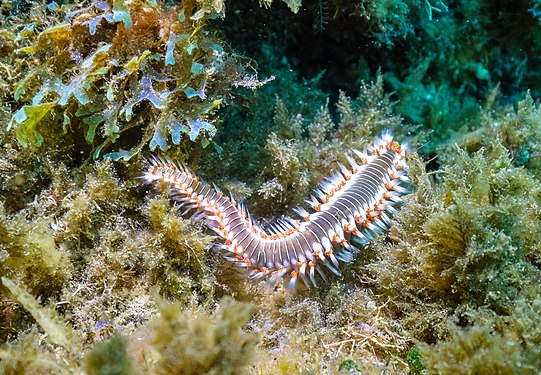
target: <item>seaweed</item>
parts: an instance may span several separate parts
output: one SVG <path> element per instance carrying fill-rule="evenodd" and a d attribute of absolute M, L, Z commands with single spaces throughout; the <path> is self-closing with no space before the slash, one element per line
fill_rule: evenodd
<path fill-rule="evenodd" d="M 56 355 L 62 355 L 65 366 L 60 366 L 53 353 L 48 351 L 47 346 L 38 341 L 34 330 L 31 335 L 20 337 L 17 347 L 0 350 L 0 370 L 4 373 L 24 373 L 29 372 L 52 373 L 67 372 L 62 367 L 67 366 L 74 366 L 80 350 L 80 341 L 71 328 L 65 324 L 60 316 L 53 309 L 40 306 L 39 302 L 27 291 L 25 287 L 2 276 L 2 283 L 19 303 L 32 315 L 42 330 L 46 332 L 45 341 L 51 345 L 61 347 L 62 351 L 57 351 Z"/>
<path fill-rule="evenodd" d="M 8 126 L 15 128 L 19 144 L 39 146 L 54 132 L 77 132 L 92 147 L 91 156 L 96 159 L 104 154 L 109 158 L 129 160 L 145 146 L 165 151 L 172 145 L 180 144 L 186 134 L 191 143 L 201 139 L 201 146 L 206 147 L 215 135 L 215 114 L 234 87 L 257 82 L 255 76 L 249 78 L 242 58 L 225 52 L 218 39 L 201 31 L 212 18 L 223 17 L 224 5 L 222 1 L 208 2 L 189 1 L 170 8 L 154 2 L 96 1 L 88 7 L 72 11 L 67 14 L 67 21 L 45 29 L 38 34 L 35 42 L 18 50 L 20 54 L 26 54 L 41 61 L 15 86 L 14 97 L 20 107 L 13 116 Z"/>
<path fill-rule="evenodd" d="M 346 162 L 345 154 L 353 148 L 361 149 L 371 142 L 372 137 L 386 129 L 394 131 L 398 137 L 405 132 L 405 128 L 393 113 L 391 99 L 383 91 L 383 81 L 381 76 L 373 82 L 362 84 L 361 93 L 357 99 L 350 99 L 343 92 L 333 111 L 328 100 L 317 88 L 319 77 L 299 82 L 287 72 L 285 77 L 280 77 L 259 91 L 261 98 L 272 97 L 252 104 L 247 114 L 234 112 L 224 118 L 231 133 L 217 136 L 223 146 L 219 167 L 211 154 L 203 160 L 203 167 L 209 174 L 206 178 L 218 181 L 223 175 L 231 177 L 219 185 L 223 186 L 233 182 L 233 186 L 239 187 L 231 178 L 237 179 L 251 187 L 246 202 L 253 214 L 266 217 L 277 202 L 286 207 L 292 207 L 308 197 L 312 188 L 325 177 L 329 176 L 337 167 L 336 161 Z M 238 131 L 228 124 L 239 117 L 244 121 Z M 277 93 L 275 89 L 287 81 L 292 90 Z M 235 164 L 240 159 L 245 160 L 245 167 L 239 170 Z M 294 111 L 294 103 L 302 103 Z M 272 115 L 273 122 L 266 120 Z"/>
<path fill-rule="evenodd" d="M 118 335 L 114 335 L 106 342 L 97 342 L 85 356 L 85 369 L 87 374 L 94 375 L 113 375 L 132 374 L 134 373 L 132 360 L 128 355 L 128 343 L 126 337 Z"/>
<path fill-rule="evenodd" d="M 463 314 L 464 310 L 485 307 L 497 314 L 505 315 L 512 311 L 514 302 L 538 284 L 541 276 L 538 265 L 539 204 L 540 194 L 537 181 L 523 169 L 514 167 L 506 149 L 497 140 L 490 149 L 477 151 L 472 157 L 461 149 L 456 150 L 454 164 L 443 171 L 444 179 L 440 189 L 433 188 L 421 165 L 415 168 L 411 174 L 417 186 L 417 192 L 406 199 L 404 210 L 398 214 L 390 236 L 398 242 L 381 255 L 383 261 L 373 263 L 369 268 L 375 273 L 383 295 L 391 298 L 404 315 L 403 324 L 416 337 L 428 342 L 447 337 L 446 321 L 451 315 L 469 321 Z"/>
<path fill-rule="evenodd" d="M 35 328 L 25 333 L 21 333 L 16 342 L 8 345 L 3 345 L 0 351 L 0 369 L 3 374 L 14 375 L 24 373 L 57 374 L 67 374 L 65 361 L 63 364 L 58 360 L 58 356 L 51 351 L 43 347 L 43 343 L 37 330 Z M 70 368 L 74 367 L 73 363 L 69 363 Z"/>
<path fill-rule="evenodd" d="M 0 372 L 5 373 L 314 373 L 439 373 L 464 372 L 535 373 L 541 361 L 538 323 L 540 266 L 539 112 L 535 38 L 522 38 L 540 32 L 537 1 L 453 2 L 421 1 L 364 1 L 354 5 L 339 1 L 319 2 L 327 29 L 312 36 L 313 15 L 303 11 L 298 1 L 287 2 L 299 14 L 291 15 L 284 2 L 263 13 L 273 22 L 248 17 L 239 4 L 228 4 L 228 19 L 250 18 L 251 24 L 224 25 L 213 20 L 224 16 L 224 1 L 190 1 L 170 7 L 151 1 L 103 1 L 44 7 L 21 1 L 0 13 L 10 30 L 0 30 L 0 111 L 0 273 L 4 285 L 0 293 Z M 180 215 L 165 191 L 149 192 L 138 181 L 148 148 L 190 165 L 198 173 L 244 199 L 258 216 L 271 220 L 308 196 L 310 188 L 331 172 L 351 148 L 362 148 L 383 128 L 412 143 L 409 159 L 412 192 L 394 217 L 389 236 L 380 236 L 344 268 L 344 278 L 330 280 L 318 289 L 289 294 L 282 285 L 250 283 L 242 271 L 224 264 L 211 250 L 214 239 L 202 226 Z M 345 61 L 343 66 L 330 66 L 326 73 L 316 61 L 328 64 L 325 52 Z M 250 43 L 256 46 L 256 61 L 236 55 Z M 276 75 L 274 82 L 258 81 L 255 71 Z M 264 28 L 265 44 L 254 38 Z M 96 161 L 103 156 L 124 161 Z M 359 83 L 367 77 L 376 77 L 371 83 Z M 255 305 L 232 301 L 227 295 Z"/>
<path fill-rule="evenodd" d="M 144 368 L 152 373 L 223 374 L 242 373 L 244 369 L 254 361 L 254 348 L 258 341 L 258 334 L 241 331 L 242 327 L 249 321 L 254 310 L 252 305 L 235 302 L 229 299 L 222 301 L 220 311 L 212 316 L 200 311 L 182 312 L 182 306 L 178 303 L 172 304 L 161 301 L 159 305 L 160 315 L 152 320 L 148 328 L 152 339 L 141 342 L 137 336 L 126 337 L 115 334 L 106 342 L 97 342 L 86 351 L 80 340 L 53 310 L 41 307 L 36 299 L 23 288 L 5 277 L 2 282 L 14 296 L 32 315 L 40 326 L 47 334 L 46 339 L 51 345 L 63 347 L 63 352 L 57 349 L 53 351 L 42 343 L 35 342 L 36 335 L 34 330 L 27 336 L 21 336 L 18 343 L 12 347 L 0 350 L 0 369 L 6 374 L 26 372 L 57 373 L 70 373 L 84 370 L 90 374 L 125 374 L 132 373 L 132 367 L 143 374 Z M 62 360 L 58 361 L 57 355 L 62 355 Z M 145 353 L 147 360 L 139 355 Z M 134 344 L 139 341 L 139 348 Z"/>
<path fill-rule="evenodd" d="M 25 288 L 4 277 L 2 279 L 2 284 L 8 289 L 18 302 L 22 304 L 26 310 L 30 312 L 39 325 L 47 332 L 47 340 L 55 345 L 61 346 L 66 349 L 69 349 L 71 345 L 76 344 L 76 340 L 71 329 L 60 322 L 60 319 L 54 312 L 45 310 L 40 307 L 38 302 Z"/>
<path fill-rule="evenodd" d="M 262 333 L 263 341 L 259 349 L 261 359 L 257 366 L 256 370 L 261 373 L 337 373 L 345 361 L 354 362 L 361 373 L 379 373 L 385 369 L 398 373 L 405 372 L 408 366 L 405 361 L 407 350 L 410 346 L 407 333 L 402 330 L 398 322 L 386 314 L 386 304 L 378 305 L 369 291 L 344 285 L 332 285 L 324 291 L 287 298 L 281 293 L 274 295 L 271 300 L 263 301 L 263 310 L 255 320 L 255 324 Z M 265 321 L 270 313 L 273 321 Z M 273 356 L 268 357 L 269 350 Z"/>
<path fill-rule="evenodd" d="M 267 154 L 266 169 L 262 175 L 264 181 L 259 181 L 257 192 L 260 197 L 259 204 L 273 204 L 277 202 L 290 207 L 300 203 L 309 196 L 310 189 L 336 169 L 336 161 L 346 163 L 346 153 L 355 148 L 362 149 L 369 144 L 372 138 L 386 129 L 393 132 L 398 138 L 404 130 L 399 118 L 392 114 L 390 98 L 383 91 L 383 80 L 380 75 L 377 80 L 369 84 L 363 84 L 358 98 L 354 101 L 341 92 L 336 107 L 338 121 L 334 122 L 327 103 L 319 108 L 311 121 L 298 114 L 290 114 L 283 100 L 277 99 L 274 118 L 275 129 L 268 136 L 265 148 Z"/>
<path fill-rule="evenodd" d="M 187 374 L 227 374 L 246 373 L 247 367 L 255 361 L 255 346 L 258 341 L 258 334 L 242 331 L 241 327 L 249 321 L 254 311 L 254 307 L 248 304 L 235 302 L 230 299 L 226 299 L 221 302 L 221 310 L 214 316 L 208 316 L 199 313 L 194 316 L 187 313 L 179 313 L 179 306 L 175 304 L 162 304 L 160 308 L 161 316 L 149 325 L 153 336 L 149 345 L 156 354 L 154 369 L 158 374 L 176 374 L 180 372 Z"/>
<path fill-rule="evenodd" d="M 499 373 L 516 373 L 533 374 L 537 372 L 541 354 L 539 348 L 541 334 L 536 323 L 540 312 L 541 304 L 539 297 L 531 299 L 518 299 L 514 308 L 508 317 L 490 316 L 482 321 L 477 322 L 475 326 L 464 329 L 451 325 L 451 336 L 449 340 L 432 346 L 424 345 L 420 346 L 420 352 L 426 365 L 427 370 L 433 373 L 443 373 L 464 372 L 464 369 L 468 369 L 466 373 L 482 373 L 486 372 Z"/>
<path fill-rule="evenodd" d="M 49 228 L 49 220 L 45 219 L 29 221 L 22 215 L 11 216 L 6 214 L 0 202 L 0 252 L 1 256 L 0 276 L 10 279 L 24 280 L 31 292 L 41 295 L 45 298 L 57 293 L 59 288 L 68 280 L 72 269 L 67 253 L 55 243 L 54 233 Z"/>
<path fill-rule="evenodd" d="M 458 144 L 469 152 L 473 152 L 483 148 L 490 148 L 491 146 L 488 140 L 498 138 L 509 152 L 514 166 L 525 168 L 537 178 L 541 176 L 540 150 L 541 138 L 541 130 L 538 125 L 541 117 L 540 103 L 536 103 L 528 91 L 515 105 L 497 105 L 501 98 L 500 86 L 496 86 L 487 96 L 483 109 L 479 113 L 474 121 L 478 121 L 482 125 L 473 131 L 462 134 L 455 139 Z M 442 146 L 441 151 L 442 157 L 446 158 L 447 150 Z"/>
<path fill-rule="evenodd" d="M 109 160 L 92 167 L 84 167 L 69 174 L 62 165 L 51 165 L 55 172 L 50 186 L 42 191 L 26 208 L 13 215 L 2 213 L 0 228 L 2 259 L 1 276 L 24 281 L 32 294 L 41 296 L 44 301 L 58 301 L 64 312 L 69 314 L 76 330 L 83 330 L 85 343 L 109 336 L 114 327 L 122 326 L 129 330 L 148 320 L 156 307 L 150 295 L 152 290 L 187 304 L 195 300 L 206 305 L 214 299 L 215 282 L 207 264 L 207 252 L 211 237 L 190 225 L 188 220 L 177 217 L 165 197 L 151 199 L 143 205 L 137 196 L 132 194 L 129 186 L 119 179 Z M 27 319 L 17 309 L 9 307 L 12 303 L 9 295 L 2 294 L 3 316 L 13 324 L 5 327 L 1 332 L 3 339 L 14 329 L 22 329 L 28 325 Z"/>

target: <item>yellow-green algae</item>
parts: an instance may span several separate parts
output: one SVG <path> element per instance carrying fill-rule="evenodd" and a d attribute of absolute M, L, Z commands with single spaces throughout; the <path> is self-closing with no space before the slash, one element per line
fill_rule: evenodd
<path fill-rule="evenodd" d="M 137 179 L 144 165 L 136 155 L 130 163 L 92 162 L 80 154 L 81 136 L 50 127 L 40 149 L 18 146 L 15 129 L 5 130 L 16 104 L 5 98 L 1 107 L 0 154 L 0 233 L 1 275 L 4 279 L 0 297 L 0 373 L 178 373 L 180 369 L 187 373 L 333 373 L 351 370 L 366 373 L 404 373 L 425 366 L 430 373 L 452 373 L 467 368 L 472 372 L 533 373 L 541 361 L 539 328 L 540 191 L 538 185 L 539 106 L 527 95 L 515 108 L 499 106 L 494 93 L 484 108 L 472 116 L 462 135 L 438 147 L 442 168 L 429 174 L 414 151 L 409 156 L 414 191 L 396 216 L 389 237 L 380 237 L 360 254 L 354 263 L 343 267 L 344 279 L 333 278 L 319 289 L 290 294 L 282 287 L 248 282 L 240 270 L 227 267 L 210 249 L 213 237 L 200 225 L 180 216 L 165 193 L 148 192 Z M 391 100 L 383 94 L 381 81 L 362 86 L 360 99 L 352 100 L 342 95 L 338 101 L 338 124 L 332 121 L 332 107 L 319 100 L 317 116 L 298 115 L 290 101 L 271 100 L 276 125 L 263 140 L 260 154 L 254 155 L 259 174 L 244 185 L 257 212 L 268 219 L 287 212 L 286 205 L 297 204 L 320 178 L 326 175 L 350 147 L 363 147 L 384 128 L 391 127 L 402 140 L 409 130 L 393 112 Z M 224 152 L 223 160 L 183 145 L 170 151 L 203 173 L 238 160 L 238 154 Z M 9 97 L 7 87 L 18 82 L 27 62 L 15 64 L 13 50 L 8 44 L 0 59 L 14 67 L 13 77 L 0 75 L 3 98 Z M 419 352 L 421 365 L 410 362 L 412 350 Z M 423 145 L 423 135 L 411 138 L 414 148 Z M 272 203 L 278 199 L 285 206 L 280 213 Z M 226 294 L 257 306 L 222 298 Z M 276 190 L 269 184 L 273 179 L 282 187 Z M 192 346 L 209 350 L 190 351 Z"/>
<path fill-rule="evenodd" d="M 455 351 L 461 360 L 485 366 L 498 366 L 500 348 L 515 334 L 513 330 L 499 331 L 498 321 L 510 319 L 527 328 L 534 320 L 528 311 L 539 280 L 539 190 L 536 179 L 524 167 L 515 167 L 506 149 L 495 139 L 491 146 L 472 155 L 450 146 L 445 156 L 454 160 L 454 165 L 429 176 L 415 154 L 410 155 L 411 176 L 415 190 L 395 219 L 388 242 L 381 238 L 363 252 L 354 264 L 344 267 L 345 279 L 333 279 L 320 289 L 290 295 L 279 286 L 274 292 L 267 285 L 248 283 L 244 277 L 226 276 L 208 249 L 211 242 L 198 225 L 180 217 L 170 205 L 167 196 L 158 193 L 146 198 L 136 179 L 137 168 L 115 167 L 108 161 L 69 170 L 51 160 L 49 183 L 36 198 L 16 214 L 3 213 L 4 227 L 25 216 L 29 228 L 42 221 L 40 236 L 54 239 L 47 243 L 69 263 L 60 270 L 64 280 L 46 293 L 32 287 L 36 279 L 50 280 L 54 273 L 45 266 L 35 274 L 29 274 L 20 262 L 9 274 L 28 285 L 35 295 L 42 295 L 42 303 L 55 303 L 62 319 L 70 322 L 81 343 L 75 351 L 81 354 L 63 366 L 56 356 L 66 357 L 48 347 L 35 346 L 38 332 L 17 302 L 17 296 L 4 290 L 2 296 L 2 316 L 11 322 L 9 332 L 2 332 L 9 344 L 3 350 L 3 366 L 51 366 L 51 372 L 70 371 L 79 366 L 88 366 L 104 347 L 96 344 L 119 334 L 127 337 L 125 368 L 136 368 L 148 350 L 163 361 L 177 361 L 176 357 L 154 348 L 152 342 L 167 338 L 148 336 L 155 318 L 158 326 L 193 321 L 182 311 L 199 302 L 211 315 L 219 295 L 231 292 L 260 306 L 247 329 L 258 334 L 261 340 L 256 349 L 258 361 L 250 360 L 250 349 L 243 359 L 254 366 L 245 368 L 260 373 L 335 372 L 345 360 L 353 361 L 360 371 L 378 373 L 384 370 L 403 372 L 408 370 L 408 352 L 415 344 L 419 346 L 424 365 L 437 372 L 447 373 L 439 355 L 448 348 L 463 348 L 469 355 Z M 520 346 L 513 344 L 513 357 L 525 370 L 535 365 L 537 360 L 532 350 L 537 338 L 523 333 Z M 178 302 L 169 309 L 169 319 L 156 302 L 156 293 Z M 478 361 L 475 347 L 479 335 L 485 338 L 482 347 L 494 355 Z M 12 353 L 27 347 L 25 361 Z M 147 371 L 154 372 L 161 366 L 156 358 Z M 436 349 L 425 349 L 421 342 L 436 343 Z M 27 247 L 33 243 L 24 236 L 17 236 Z M 211 373 L 213 360 L 201 365 Z M 518 299 L 524 307 L 519 310 L 513 305 Z M 180 338 L 170 336 L 167 340 L 183 343 Z M 367 135 L 378 131 L 367 126 Z M 138 346 L 129 343 L 137 337 Z M 224 319 L 223 313 L 212 319 Z M 255 335 L 247 342 L 255 343 Z"/>
<path fill-rule="evenodd" d="M 318 182 L 331 174 L 337 167 L 336 161 L 347 164 L 346 153 L 354 148 L 363 149 L 371 145 L 375 136 L 386 130 L 391 130 L 398 138 L 407 131 L 399 117 L 393 113 L 391 100 L 383 90 L 383 80 L 380 74 L 374 83 L 362 83 L 359 97 L 353 100 L 341 92 L 336 107 L 338 120 L 336 124 L 332 119 L 328 101 L 320 105 L 312 118 L 305 118 L 299 113 L 292 113 L 281 99 L 277 97 L 274 112 L 274 127 L 266 139 L 261 165 L 262 172 L 254 183 L 257 187 L 257 198 L 251 207 L 253 212 L 273 212 L 270 208 L 278 202 L 287 207 L 293 207 L 304 202 Z"/>

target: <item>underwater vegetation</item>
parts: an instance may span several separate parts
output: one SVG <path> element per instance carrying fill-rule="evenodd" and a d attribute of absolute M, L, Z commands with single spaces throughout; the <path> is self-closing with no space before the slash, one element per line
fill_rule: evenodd
<path fill-rule="evenodd" d="M 156 1 L 128 0 L 43 3 L 21 0 L 0 5 L 0 373 L 101 374 L 207 374 L 470 373 L 535 374 L 541 366 L 541 333 L 538 322 L 541 311 L 541 120 L 539 66 L 540 5 L 538 1 L 320 1 L 230 2 L 218 0 Z M 334 277 L 312 289 L 289 293 L 286 285 L 250 282 L 245 272 L 229 265 L 213 247 L 219 242 L 202 224 L 182 215 L 163 183 L 154 190 L 143 185 L 140 179 L 152 151 L 179 161 L 203 178 L 244 201 L 264 229 L 304 200 L 321 179 L 332 174 L 353 148 L 363 149 L 385 129 L 412 147 L 407 156 L 411 189 L 386 235 L 380 235 L 340 269 L 344 277 Z"/>
<path fill-rule="evenodd" d="M 146 145 L 151 149 L 167 150 L 170 143 L 177 145 L 188 139 L 192 142 L 201 141 L 203 148 L 207 146 L 216 133 L 213 114 L 227 99 L 233 86 L 259 85 L 248 59 L 243 59 L 225 51 L 219 40 L 203 29 L 209 20 L 224 16 L 224 2 L 218 0 L 209 2 L 185 1 L 170 9 L 152 1 L 96 1 L 66 12 L 64 22 L 47 28 L 18 50 L 28 60 L 27 73 L 14 87 L 13 99 L 22 106 L 12 117 L 9 127 L 14 126 L 19 144 L 40 146 L 47 136 L 46 132 L 54 132 L 60 127 L 64 133 L 77 131 L 92 148 L 91 153 L 94 160 L 107 151 L 106 157 L 128 160 Z M 121 136 L 131 131 L 130 136 Z"/>
<path fill-rule="evenodd" d="M 383 89 L 383 79 L 379 75 L 374 82 L 361 84 L 359 97 L 352 99 L 342 92 L 334 106 L 315 86 L 318 79 L 291 84 L 288 92 L 275 93 L 276 86 L 297 78 L 286 72 L 283 77 L 277 76 L 276 80 L 257 90 L 262 95 L 273 96 L 273 101 L 260 103 L 249 113 L 235 112 L 234 116 L 242 118 L 247 129 L 230 128 L 233 139 L 224 139 L 219 135 L 217 139 L 223 147 L 223 159 L 218 167 L 215 162 L 202 161 L 210 179 L 220 181 L 219 185 L 227 187 L 232 184 L 240 191 L 250 210 L 255 216 L 272 214 L 276 201 L 285 207 L 295 207 L 309 197 L 314 187 L 337 169 L 337 161 L 347 165 L 346 153 L 352 149 L 365 149 L 373 143 L 373 139 L 385 130 L 389 130 L 399 139 L 403 139 L 407 130 L 393 111 L 393 103 Z M 227 155 L 239 155 L 246 162 L 244 170 L 236 171 L 235 160 L 228 159 Z M 251 189 L 240 189 L 235 181 L 223 179 L 224 175 L 250 183 Z M 275 219 L 286 212 L 275 212 Z M 242 137 L 242 142 L 236 141 L 237 137 Z M 313 105 L 314 100 L 318 102 L 317 106 Z"/>
<path fill-rule="evenodd" d="M 306 1 L 302 4 L 306 9 L 294 15 L 277 2 L 272 5 L 279 16 L 269 20 L 268 11 L 250 10 L 249 5 L 234 4 L 236 12 L 230 12 L 224 21 L 227 26 L 225 32 L 233 47 L 251 56 L 265 57 L 264 49 L 270 44 L 274 49 L 273 59 L 259 64 L 261 69 L 270 66 L 289 66 L 302 77 L 310 78 L 320 76 L 318 87 L 329 95 L 332 103 L 337 101 L 340 89 L 355 98 L 362 81 L 374 80 L 379 70 L 383 73 L 385 92 L 392 92 L 396 101 L 395 111 L 410 124 L 420 124 L 426 132 L 431 132 L 430 141 L 422 151 L 434 158 L 440 144 L 457 134 L 477 128 L 472 119 L 478 111 L 478 106 L 496 85 L 500 85 L 502 104 L 512 104 L 522 99 L 528 89 L 536 99 L 540 94 L 539 59 L 539 35 L 541 28 L 535 1 L 526 0 L 476 1 L 363 1 L 356 2 L 327 1 L 328 16 L 324 31 L 315 33 L 306 32 L 307 24 L 312 24 L 317 17 L 317 1 Z M 255 30 L 262 35 L 262 44 L 246 37 L 245 30 Z M 252 16 L 248 20 L 241 16 L 247 12 Z"/>

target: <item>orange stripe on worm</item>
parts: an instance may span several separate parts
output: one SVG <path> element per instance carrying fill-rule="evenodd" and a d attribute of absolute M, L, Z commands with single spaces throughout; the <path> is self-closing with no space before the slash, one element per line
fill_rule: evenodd
<path fill-rule="evenodd" d="M 296 208 L 304 221 L 290 219 L 279 221 L 272 234 L 268 234 L 253 224 L 246 209 L 242 205 L 206 184 L 186 168 L 171 161 L 154 157 L 150 160 L 148 168 L 143 177 L 148 183 L 167 182 L 175 198 L 185 204 L 187 198 L 194 204 L 190 207 L 199 212 L 210 228 L 225 240 L 224 247 L 233 251 L 237 264 L 250 268 L 249 277 L 255 279 L 268 277 L 274 282 L 281 276 L 289 277 L 289 286 L 294 289 L 299 272 L 306 286 L 311 287 L 305 276 L 306 266 L 310 267 L 309 276 L 315 286 L 314 268 L 323 276 L 323 268 L 329 268 L 334 274 L 338 271 L 331 264 L 338 265 L 338 261 L 349 262 L 354 258 L 356 247 L 349 244 L 352 240 L 364 245 L 374 234 L 387 228 L 400 196 L 407 192 L 401 185 L 408 182 L 406 174 L 408 166 L 405 158 L 407 146 L 397 142 L 388 134 L 383 134 L 368 151 L 353 150 L 358 159 L 347 155 L 350 168 L 340 165 L 339 171 L 321 185 L 310 202 L 314 212 L 309 214 L 304 208 Z M 335 248 L 329 250 L 330 242 L 335 243 Z M 235 220 L 235 227 L 228 226 Z"/>

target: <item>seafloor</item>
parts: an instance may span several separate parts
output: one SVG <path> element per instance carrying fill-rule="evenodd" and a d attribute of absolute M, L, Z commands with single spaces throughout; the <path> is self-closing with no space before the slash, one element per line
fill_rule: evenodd
<path fill-rule="evenodd" d="M 362 0 L 352 1 L 330 0 L 194 0 L 178 1 L 134 0 L 59 1 L 1 0 L 0 17 L 0 374 L 334 374 L 338 373 L 538 374 L 541 368 L 541 112 L 541 0 Z M 155 190 L 140 178 L 152 154 L 177 160 L 202 178 L 243 201 L 263 229 L 303 202 L 320 180 L 331 174 L 353 148 L 364 149 L 383 131 L 391 131 L 398 141 L 408 143 L 409 191 L 388 230 L 360 249 L 353 262 L 341 265 L 342 278 L 329 273 L 309 290 L 301 282 L 293 293 L 284 282 L 249 281 L 246 271 L 228 262 L 214 247 L 221 241 L 199 221 L 185 217 L 161 184 Z"/>

